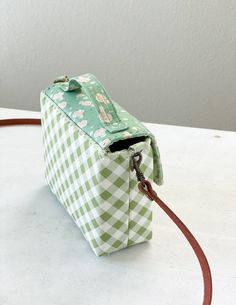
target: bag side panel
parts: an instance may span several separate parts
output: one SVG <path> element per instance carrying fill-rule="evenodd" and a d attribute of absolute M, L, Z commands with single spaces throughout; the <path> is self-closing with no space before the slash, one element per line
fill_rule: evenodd
<path fill-rule="evenodd" d="M 140 243 L 152 239 L 152 204 L 148 198 L 144 194 L 139 191 L 137 179 L 135 171 L 130 171 L 130 203 L 129 226 L 129 235 L 128 246 Z M 153 176 L 153 160 L 152 149 L 150 143 L 150 138 L 148 141 L 134 145 L 136 151 L 142 150 L 142 160 L 140 168 L 143 173 L 148 181 L 152 180 Z"/>
<path fill-rule="evenodd" d="M 102 168 L 99 175 L 101 181 L 100 188 L 100 195 L 103 200 L 101 206 L 103 212 L 102 216 L 103 221 L 100 228 L 104 233 L 102 237 L 103 242 L 102 248 L 105 253 L 109 253 L 128 247 L 129 214 L 129 155 L 127 150 L 122 151 L 110 154 L 111 153 L 106 154 L 102 159 Z"/>

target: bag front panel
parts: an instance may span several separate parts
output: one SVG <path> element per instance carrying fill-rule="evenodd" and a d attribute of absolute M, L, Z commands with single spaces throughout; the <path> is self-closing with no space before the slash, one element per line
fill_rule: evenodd
<path fill-rule="evenodd" d="M 139 193 L 136 181 L 136 190 L 130 193 L 130 186 L 132 182 L 130 171 L 130 151 L 126 150 L 113 153 L 106 153 L 72 122 L 60 110 L 46 95 L 42 94 L 41 99 L 43 137 L 44 145 L 45 175 L 48 183 L 51 189 L 79 227 L 94 251 L 98 255 L 103 255 L 126 247 L 130 245 L 150 239 L 150 230 L 149 225 L 151 222 L 150 211 L 148 217 L 144 212 L 145 222 L 142 216 L 147 199 Z M 145 159 L 151 172 L 152 159 L 148 160 L 145 155 L 143 166 L 145 166 Z M 149 222 L 146 222 L 147 217 Z"/>

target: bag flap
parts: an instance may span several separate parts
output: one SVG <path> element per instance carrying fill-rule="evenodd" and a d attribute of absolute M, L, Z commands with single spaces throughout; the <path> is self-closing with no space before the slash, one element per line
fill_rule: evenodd
<path fill-rule="evenodd" d="M 43 91 L 68 117 L 72 121 L 88 135 L 94 141 L 103 149 L 107 151 L 111 151 L 110 148 L 113 144 L 119 141 L 144 137 L 149 137 L 151 140 L 151 145 L 153 153 L 153 167 L 154 171 L 153 176 L 153 180 L 159 185 L 163 183 L 162 169 L 160 161 L 160 156 L 154 135 L 138 120 L 119 105 L 109 96 L 104 88 L 94 75 L 88 73 L 81 76 L 69 78 L 61 78 Z"/>

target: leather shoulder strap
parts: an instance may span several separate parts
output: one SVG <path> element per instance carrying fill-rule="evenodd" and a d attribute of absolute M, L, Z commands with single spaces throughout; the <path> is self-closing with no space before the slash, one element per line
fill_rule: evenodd
<path fill-rule="evenodd" d="M 0 126 L 19 125 L 41 125 L 41 119 L 33 118 L 13 118 L 11 119 L 0 119 Z"/>
<path fill-rule="evenodd" d="M 187 227 L 173 211 L 157 196 L 156 192 L 152 189 L 152 185 L 148 180 L 144 179 L 143 181 L 139 182 L 138 186 L 141 192 L 143 192 L 150 200 L 154 200 L 159 206 L 171 219 L 178 227 L 188 241 L 192 248 L 195 254 L 198 259 L 202 272 L 204 284 L 204 294 L 203 305 L 210 305 L 212 300 L 212 280 L 210 267 L 206 257 L 200 245 L 189 229 Z"/>

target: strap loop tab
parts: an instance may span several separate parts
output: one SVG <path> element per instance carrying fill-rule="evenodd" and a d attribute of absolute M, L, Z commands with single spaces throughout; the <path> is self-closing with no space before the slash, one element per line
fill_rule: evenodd
<path fill-rule="evenodd" d="M 98 113 L 100 119 L 104 127 L 111 133 L 122 131 L 128 129 L 127 123 L 123 122 L 118 115 L 115 107 L 111 98 L 106 91 L 102 84 L 98 81 L 94 75 L 88 73 L 81 76 L 69 78 L 65 77 L 64 78 L 60 77 L 55 81 L 59 83 L 59 86 L 63 91 L 68 92 L 78 90 L 84 92 L 95 106 Z"/>

